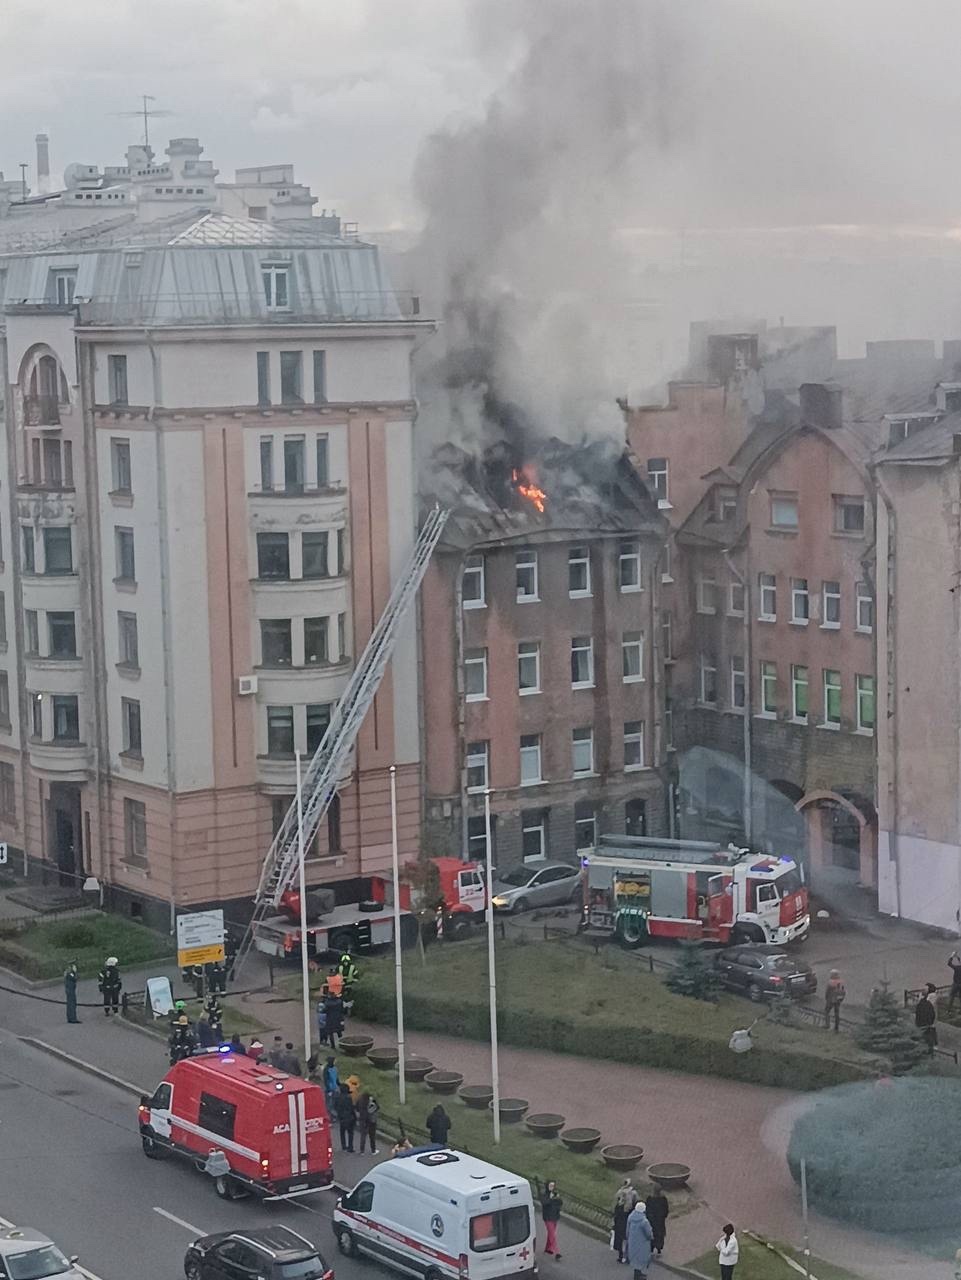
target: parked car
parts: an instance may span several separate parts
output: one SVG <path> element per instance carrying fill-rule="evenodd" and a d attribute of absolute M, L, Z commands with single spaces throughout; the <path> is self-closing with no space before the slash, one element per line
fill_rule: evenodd
<path fill-rule="evenodd" d="M 184 1261 L 185 1280 L 249 1280 L 253 1277 L 261 1277 L 265 1280 L 334 1280 L 334 1271 L 311 1242 L 288 1227 L 277 1225 L 214 1234 L 198 1238 L 188 1247 Z"/>
<path fill-rule="evenodd" d="M 496 911 L 519 912 L 537 907 L 580 902 L 582 894 L 581 867 L 568 864 L 545 862 L 534 862 L 522 865 L 496 877 L 493 886 L 492 903 Z"/>
<path fill-rule="evenodd" d="M 62 1280 L 82 1280 L 82 1274 L 73 1264 L 79 1260 L 75 1256 L 68 1259 L 49 1237 L 31 1228 L 0 1228 L 0 1275 L 13 1280 L 42 1280 L 46 1277 L 58 1277 Z"/>
<path fill-rule="evenodd" d="M 764 945 L 743 946 L 721 949 L 715 956 L 715 965 L 724 986 L 758 1001 L 788 992 L 791 997 L 801 998 L 817 991 L 817 978 L 810 966 L 776 946 Z"/>

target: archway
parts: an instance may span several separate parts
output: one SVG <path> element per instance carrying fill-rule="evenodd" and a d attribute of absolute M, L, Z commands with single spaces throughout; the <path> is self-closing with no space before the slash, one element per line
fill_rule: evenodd
<path fill-rule="evenodd" d="M 796 802 L 795 808 L 806 817 L 808 856 L 812 882 L 832 883 L 837 886 L 860 886 L 866 888 L 877 888 L 877 823 L 873 803 L 858 794 L 845 795 L 838 791 L 820 790 L 807 793 Z"/>

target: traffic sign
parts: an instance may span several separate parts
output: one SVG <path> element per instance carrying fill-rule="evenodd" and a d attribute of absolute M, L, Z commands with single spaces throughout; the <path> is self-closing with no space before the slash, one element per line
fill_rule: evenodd
<path fill-rule="evenodd" d="M 177 934 L 178 964 L 181 968 L 225 961 L 225 937 L 223 909 L 207 911 L 190 913 L 177 916 Z"/>

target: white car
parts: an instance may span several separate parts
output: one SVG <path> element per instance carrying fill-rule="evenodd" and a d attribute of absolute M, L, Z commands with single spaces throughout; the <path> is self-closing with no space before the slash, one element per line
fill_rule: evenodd
<path fill-rule="evenodd" d="M 82 1274 L 73 1264 L 78 1261 L 77 1257 L 67 1258 L 49 1237 L 32 1228 L 0 1228 L 0 1274 L 9 1280 L 43 1280 L 47 1277 L 60 1277 L 66 1280 L 83 1280 Z"/>

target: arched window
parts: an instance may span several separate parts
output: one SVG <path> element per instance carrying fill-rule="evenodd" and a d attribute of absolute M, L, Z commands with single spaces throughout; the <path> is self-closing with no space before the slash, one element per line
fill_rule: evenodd
<path fill-rule="evenodd" d="M 31 349 L 25 356 L 21 364 L 20 384 L 23 391 L 25 426 L 56 426 L 60 424 L 60 406 L 70 404 L 69 389 L 65 375 L 56 355 L 43 345 Z"/>

